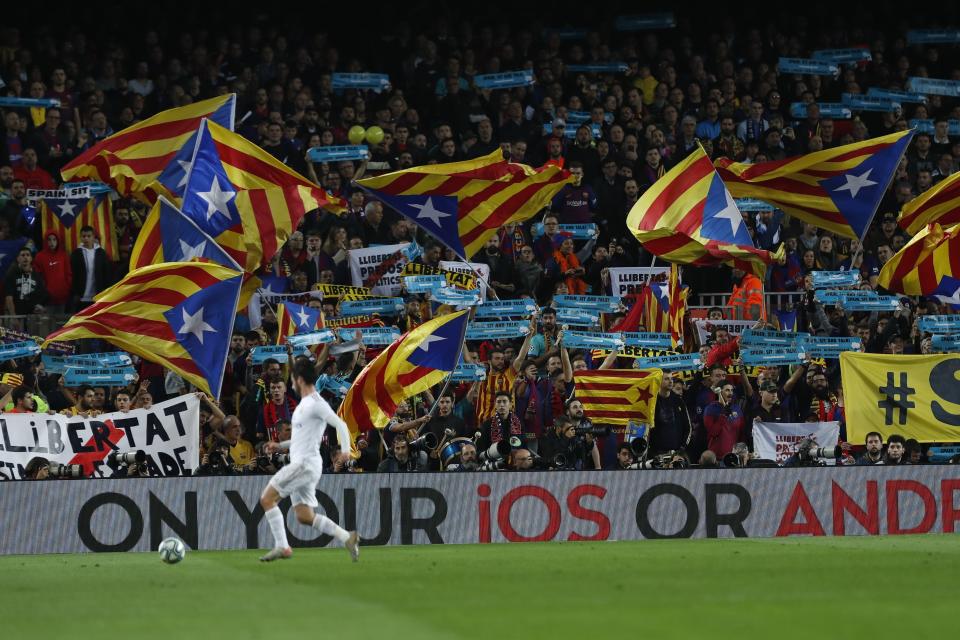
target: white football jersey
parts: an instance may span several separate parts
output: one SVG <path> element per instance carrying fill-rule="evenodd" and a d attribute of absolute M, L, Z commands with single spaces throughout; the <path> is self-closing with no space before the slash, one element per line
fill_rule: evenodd
<path fill-rule="evenodd" d="M 322 438 L 328 424 L 332 424 L 337 430 L 341 451 L 349 454 L 351 446 L 351 439 L 347 425 L 332 409 L 316 390 L 302 399 L 293 413 L 291 422 L 292 430 L 291 442 L 289 451 L 291 464 L 307 462 L 318 464 L 322 467 L 322 460 L 319 449 Z"/>

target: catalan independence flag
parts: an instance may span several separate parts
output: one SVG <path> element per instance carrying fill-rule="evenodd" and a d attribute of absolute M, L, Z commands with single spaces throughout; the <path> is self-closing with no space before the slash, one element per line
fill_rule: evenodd
<path fill-rule="evenodd" d="M 684 320 L 687 309 L 687 300 L 690 288 L 682 286 L 678 265 L 672 264 L 667 284 L 668 288 L 669 304 L 668 314 L 669 318 L 668 325 L 673 349 L 683 344 L 684 332 Z"/>
<path fill-rule="evenodd" d="M 227 94 L 192 104 L 167 110 L 114 134 L 82 153 L 60 170 L 65 181 L 91 180 L 106 183 L 123 196 L 134 196 L 151 204 L 160 193 L 176 201 L 183 192 L 183 178 L 188 165 L 174 160 L 184 147 L 192 148 L 196 133 L 202 119 L 208 118 L 229 129 L 233 129 L 236 99 L 235 94 Z"/>
<path fill-rule="evenodd" d="M 914 134 L 912 129 L 868 140 L 778 161 L 750 164 L 733 162 L 726 158 L 719 158 L 716 163 L 721 177 L 734 197 L 760 199 L 804 221 L 842 236 L 862 239 L 870 225 L 883 196 L 890 184 L 902 157 Z"/>
<path fill-rule="evenodd" d="M 537 169 L 521 164 L 507 162 L 498 148 L 490 154 L 476 159 L 452 163 L 420 166 L 359 180 L 357 184 L 438 239 L 464 260 L 468 260 L 482 248 L 488 238 L 504 225 L 528 219 L 547 206 L 564 185 L 575 180 L 571 174 L 553 165 Z"/>
<path fill-rule="evenodd" d="M 435 318 L 424 323 L 403 335 L 383 351 L 363 369 L 350 388 L 337 412 L 353 429 L 364 432 L 374 428 L 383 429 L 394 414 L 398 403 L 443 381 L 457 365 L 464 339 L 469 311 L 460 311 Z"/>
<path fill-rule="evenodd" d="M 135 269 L 157 263 L 187 261 L 197 258 L 209 260 L 221 265 L 240 270 L 240 266 L 211 238 L 198 227 L 195 222 L 164 197 L 160 196 L 147 217 L 138 235 L 131 253 L 129 269 Z"/>
<path fill-rule="evenodd" d="M 244 138 L 208 120 L 201 122 L 187 179 L 187 186 L 181 209 L 202 230 L 211 237 L 248 273 L 255 273 L 264 261 L 274 256 L 308 211 L 321 208 L 336 212 L 345 211 L 343 199 L 331 196 Z M 160 237 L 152 236 L 143 248 L 147 255 L 155 254 Z"/>
<path fill-rule="evenodd" d="M 583 371 L 574 373 L 574 389 L 576 398 L 582 402 L 585 414 L 595 423 L 618 425 L 625 425 L 629 422 L 644 424 L 653 427 L 656 403 L 663 375 L 660 369 L 640 370 L 629 370 L 607 369 L 609 370 Z"/>
<path fill-rule="evenodd" d="M 922 231 L 928 224 L 936 222 L 945 227 L 949 227 L 960 222 L 960 172 L 955 172 L 903 206 L 898 223 L 906 232 L 912 236 Z"/>
<path fill-rule="evenodd" d="M 56 199 L 44 199 L 39 202 L 39 213 L 44 237 L 50 233 L 56 233 L 62 240 L 64 249 L 68 254 L 80 246 L 80 233 L 82 228 L 89 226 L 93 228 L 96 238 L 110 261 L 119 261 L 119 249 L 114 225 L 112 201 L 107 194 L 98 194 L 88 197 Z"/>
<path fill-rule="evenodd" d="M 206 262 L 179 262 L 153 265 L 132 271 L 118 283 L 97 295 L 93 304 L 72 316 L 62 328 L 47 337 L 44 347 L 51 341 L 98 338 L 149 361 L 165 366 L 213 397 L 219 396 L 234 323 L 236 303 L 240 293 L 242 274 L 236 270 Z"/>
<path fill-rule="evenodd" d="M 707 266 L 727 263 L 763 277 L 768 264 L 782 259 L 781 255 L 755 248 L 740 211 L 702 148 L 698 148 L 653 184 L 639 199 L 627 216 L 628 228 L 647 250 L 674 263 Z"/>
<path fill-rule="evenodd" d="M 321 310 L 290 302 L 285 302 L 277 305 L 277 315 L 278 327 L 277 344 L 284 344 L 287 337 L 299 333 L 309 332 L 324 327 L 324 317 Z"/>
<path fill-rule="evenodd" d="M 662 333 L 669 331 L 669 292 L 667 283 L 657 283 L 651 282 L 643 287 L 637 303 L 643 305 L 643 312 L 642 321 L 647 331 Z"/>
<path fill-rule="evenodd" d="M 909 295 L 942 295 L 942 283 L 949 284 L 952 279 L 960 278 L 960 225 L 955 225 L 946 230 L 937 223 L 933 223 L 913 238 L 882 267 L 877 283 L 889 291 Z"/>

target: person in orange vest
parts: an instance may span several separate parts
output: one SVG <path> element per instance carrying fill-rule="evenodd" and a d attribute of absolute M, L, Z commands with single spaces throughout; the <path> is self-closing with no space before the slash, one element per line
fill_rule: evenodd
<path fill-rule="evenodd" d="M 758 277 L 739 268 L 734 268 L 732 274 L 735 282 L 728 306 L 731 310 L 731 319 L 738 320 L 757 320 L 766 317 L 763 293 L 763 286 L 761 281 Z"/>

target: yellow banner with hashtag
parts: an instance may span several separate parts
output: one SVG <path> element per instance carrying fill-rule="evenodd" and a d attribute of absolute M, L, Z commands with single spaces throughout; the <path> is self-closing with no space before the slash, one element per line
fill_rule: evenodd
<path fill-rule="evenodd" d="M 848 441 L 855 443 L 863 443 L 868 432 L 878 431 L 885 441 L 889 435 L 899 434 L 908 439 L 913 438 L 920 442 L 960 442 L 960 354 L 920 355 L 895 355 L 842 353 L 840 359 Z"/>

